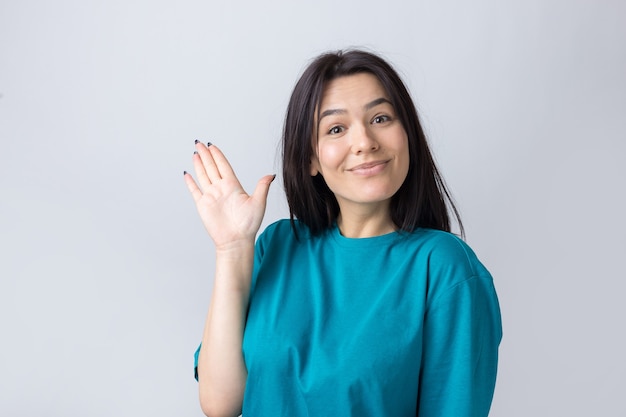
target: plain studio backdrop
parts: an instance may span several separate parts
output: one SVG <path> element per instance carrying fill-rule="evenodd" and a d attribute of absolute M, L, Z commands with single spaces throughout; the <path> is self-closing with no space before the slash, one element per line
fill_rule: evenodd
<path fill-rule="evenodd" d="M 182 170 L 190 170 L 194 139 L 209 140 L 222 147 L 248 191 L 262 175 L 276 173 L 264 225 L 288 214 L 280 178 L 279 138 L 288 97 L 297 78 L 311 58 L 325 50 L 357 46 L 380 52 L 398 68 L 415 98 L 436 157 L 462 212 L 469 242 L 494 275 L 502 309 L 504 329 L 498 380 L 491 416 L 626 416 L 626 324 L 626 276 L 622 262 L 626 253 L 626 133 L 626 3 L 617 0 L 435 1 L 389 1 L 247 2 L 114 0 L 100 1 L 1 0 L 0 9 L 0 416 L 200 416 L 191 358 L 200 339 L 212 285 L 214 251 L 183 182 Z"/>

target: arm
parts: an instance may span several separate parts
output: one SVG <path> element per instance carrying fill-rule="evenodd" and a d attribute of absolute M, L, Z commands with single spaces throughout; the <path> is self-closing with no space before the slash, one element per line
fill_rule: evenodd
<path fill-rule="evenodd" d="M 207 147 L 197 142 L 193 162 L 198 183 L 186 172 L 184 177 L 204 225 L 215 244 L 216 252 L 216 269 L 212 296 L 204 330 L 198 362 L 199 393 L 202 410 L 208 416 L 235 416 L 240 415 L 247 375 L 242 353 L 242 343 L 251 279 L 254 255 L 254 240 L 263 217 L 267 195 L 273 175 L 261 178 L 252 196 L 245 193 L 228 162 L 219 149 L 214 146 Z"/>
<path fill-rule="evenodd" d="M 420 375 L 419 409 L 418 416 L 423 417 L 486 417 L 489 411 L 495 386 L 498 356 L 498 347 L 502 336 L 499 306 L 491 277 L 487 276 L 474 276 L 456 285 L 434 300 L 428 310 L 424 324 L 424 337 L 422 367 Z"/>

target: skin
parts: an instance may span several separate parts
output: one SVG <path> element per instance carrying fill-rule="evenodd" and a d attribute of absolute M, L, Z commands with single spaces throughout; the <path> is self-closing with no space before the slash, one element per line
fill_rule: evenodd
<path fill-rule="evenodd" d="M 252 195 L 245 192 L 227 160 L 218 148 L 197 142 L 193 162 L 196 178 L 185 172 L 184 178 L 205 228 L 214 242 L 216 250 L 216 269 L 212 296 L 204 330 L 198 364 L 199 394 L 202 410 L 208 416 L 238 416 L 241 412 L 247 376 L 247 371 L 242 354 L 242 343 L 251 282 L 255 239 L 264 215 L 268 191 L 274 175 L 261 177 Z M 401 186 L 408 172 L 409 158 L 407 136 L 378 80 L 368 73 L 338 78 L 330 83 L 324 91 L 319 122 L 319 134 L 313 133 L 315 154 L 310 166 L 311 175 L 321 174 L 337 198 L 340 208 L 338 222 L 341 232 L 348 237 L 362 237 L 379 235 L 396 230 L 389 216 L 389 200 Z"/>
<path fill-rule="evenodd" d="M 325 89 L 320 107 L 317 137 L 313 139 L 315 155 L 311 162 L 311 175 L 321 174 L 338 201 L 340 211 L 338 225 L 343 235 L 349 237 L 366 237 L 379 235 L 393 231 L 395 227 L 389 215 L 389 202 L 406 178 L 409 167 L 408 138 L 383 87 L 376 77 L 367 72 L 338 78 L 330 82 Z"/>
<path fill-rule="evenodd" d="M 227 160 L 217 147 L 196 143 L 197 154 L 192 156 L 197 182 L 187 172 L 183 177 L 193 198 L 204 226 L 214 242 L 216 250 L 216 269 L 212 296 L 204 330 L 198 364 L 199 394 L 201 407 L 206 416 L 239 416 L 242 405 L 247 373 L 241 350 L 252 271 L 255 238 L 264 214 L 268 190 L 275 176 L 269 175 L 260 179 L 253 194 L 249 195 L 244 191 Z"/>

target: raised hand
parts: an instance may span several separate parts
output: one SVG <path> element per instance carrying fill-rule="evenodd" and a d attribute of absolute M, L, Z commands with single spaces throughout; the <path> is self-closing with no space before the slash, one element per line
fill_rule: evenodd
<path fill-rule="evenodd" d="M 245 192 L 228 161 L 219 149 L 214 145 L 205 146 L 202 142 L 196 141 L 196 151 L 193 156 L 193 162 L 197 183 L 188 172 L 184 172 L 184 178 L 187 186 L 196 204 L 197 210 L 206 229 L 213 240 L 217 250 L 228 250 L 233 245 L 240 243 L 254 241 L 264 215 L 269 187 L 275 176 L 267 175 L 260 179 L 253 193 L 249 195 Z"/>

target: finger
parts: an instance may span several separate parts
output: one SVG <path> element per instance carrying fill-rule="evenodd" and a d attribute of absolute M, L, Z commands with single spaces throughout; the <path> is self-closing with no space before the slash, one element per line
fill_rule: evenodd
<path fill-rule="evenodd" d="M 276 175 L 267 175 L 260 179 L 252 195 L 252 197 L 258 201 L 266 202 L 269 190 L 271 183 L 275 180 Z"/>
<path fill-rule="evenodd" d="M 231 177 L 235 177 L 235 174 L 230 164 L 224 155 L 219 148 L 214 145 L 210 145 L 208 150 L 212 156 L 214 163 L 220 174 L 221 178 Z"/>
<path fill-rule="evenodd" d="M 210 187 L 211 183 L 210 179 L 206 172 L 205 167 L 199 155 L 196 150 L 192 158 L 195 173 L 198 180 L 199 185 L 202 190 L 205 191 Z"/>
<path fill-rule="evenodd" d="M 202 143 L 196 140 L 196 148 L 199 156 L 204 166 L 204 169 L 211 183 L 212 183 L 222 178 L 221 172 L 220 172 L 210 149 L 213 145 L 206 146 Z"/>
<path fill-rule="evenodd" d="M 188 189 L 190 192 L 194 201 L 195 202 L 196 202 L 201 198 L 203 194 L 202 192 L 198 187 L 191 175 L 185 171 L 184 172 L 184 179 Z"/>

